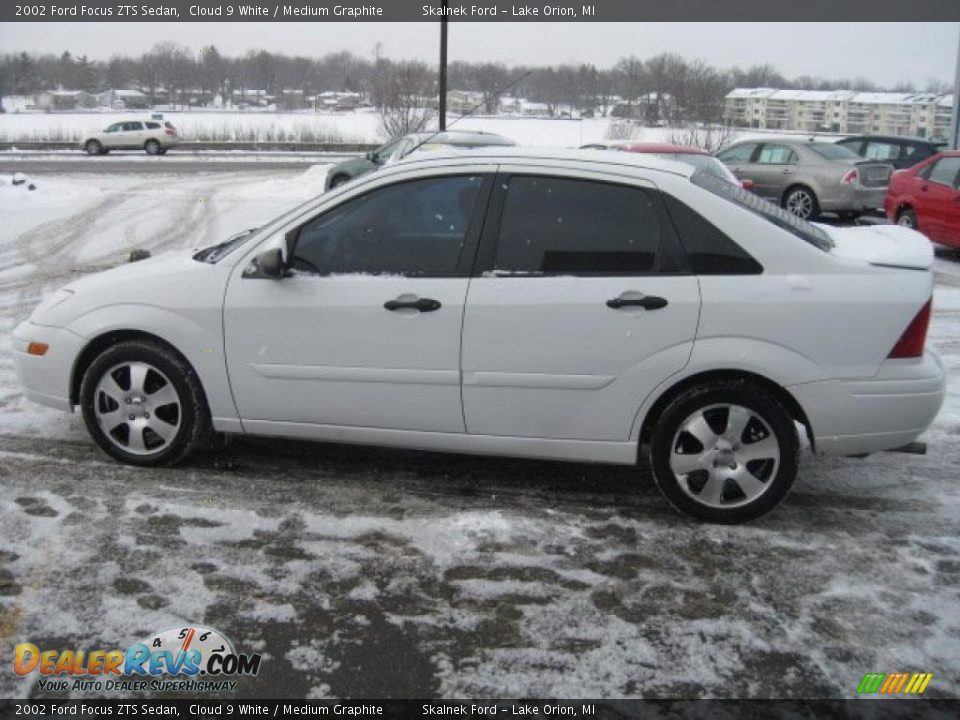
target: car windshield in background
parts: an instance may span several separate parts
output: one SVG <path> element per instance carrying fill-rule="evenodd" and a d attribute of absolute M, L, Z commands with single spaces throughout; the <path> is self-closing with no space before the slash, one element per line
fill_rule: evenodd
<path fill-rule="evenodd" d="M 692 183 L 714 194 L 749 210 L 762 217 L 784 230 L 826 252 L 835 245 L 824 231 L 811 223 L 795 216 L 775 204 L 740 187 L 720 178 L 706 168 L 695 170 L 690 179 Z"/>
<path fill-rule="evenodd" d="M 816 142 L 808 143 L 808 147 L 822 157 L 828 160 L 845 159 L 860 159 L 859 155 L 849 148 L 845 146 L 831 143 Z"/>

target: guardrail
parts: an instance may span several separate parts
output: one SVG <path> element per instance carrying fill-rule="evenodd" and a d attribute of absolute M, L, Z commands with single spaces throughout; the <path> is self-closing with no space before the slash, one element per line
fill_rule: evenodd
<path fill-rule="evenodd" d="M 326 152 L 360 154 L 376 149 L 379 145 L 352 143 L 317 143 L 271 142 L 223 141 L 183 141 L 176 146 L 177 150 L 198 151 L 225 151 L 284 152 Z M 0 151 L 18 150 L 29 151 L 81 150 L 79 143 L 70 141 L 1 141 Z"/>

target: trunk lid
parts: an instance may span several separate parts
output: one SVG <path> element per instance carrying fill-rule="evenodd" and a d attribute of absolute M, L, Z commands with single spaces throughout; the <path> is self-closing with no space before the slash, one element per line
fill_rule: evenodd
<path fill-rule="evenodd" d="M 830 253 L 838 257 L 862 261 L 872 265 L 923 270 L 927 270 L 932 267 L 934 255 L 931 242 L 923 235 L 912 229 L 895 225 L 882 225 L 847 227 L 838 227 L 823 225 L 817 225 L 826 233 L 835 244 Z"/>

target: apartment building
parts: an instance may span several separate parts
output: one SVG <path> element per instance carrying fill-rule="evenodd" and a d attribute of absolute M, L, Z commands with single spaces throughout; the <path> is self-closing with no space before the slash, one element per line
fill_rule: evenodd
<path fill-rule="evenodd" d="M 783 90 L 769 88 L 736 88 L 726 95 L 724 109 L 724 120 L 734 126 L 764 129 L 861 134 L 889 134 L 936 138 L 949 136 L 953 96 L 933 93 L 865 93 L 841 90 L 833 91 Z"/>

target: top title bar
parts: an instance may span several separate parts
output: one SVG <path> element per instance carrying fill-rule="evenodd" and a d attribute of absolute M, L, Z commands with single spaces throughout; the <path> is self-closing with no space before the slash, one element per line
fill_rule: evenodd
<path fill-rule="evenodd" d="M 439 0 L 367 0 L 355 3 L 312 0 L 236 2 L 232 0 L 149 0 L 140 2 L 109 0 L 44 0 L 17 2 L 5 0 L 0 5 L 0 22 L 355 22 L 360 21 L 411 22 L 436 21 L 445 15 L 450 21 L 567 22 L 729 21 L 910 21 L 960 21 L 960 2 L 956 0 L 869 0 L 806 0 L 802 3 L 765 0 L 647 0 L 526 1 L 480 0 L 476 2 L 450 1 L 446 10 Z M 869 42 L 869 24 L 864 24 L 864 40 Z"/>

